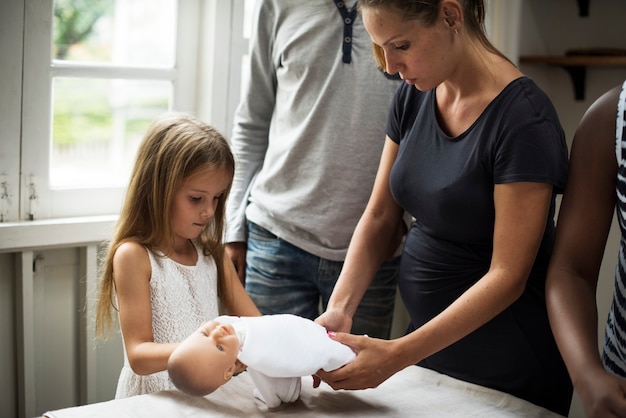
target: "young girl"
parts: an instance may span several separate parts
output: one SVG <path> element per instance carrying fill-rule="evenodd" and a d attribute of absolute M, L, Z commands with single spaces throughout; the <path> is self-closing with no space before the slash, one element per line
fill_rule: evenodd
<path fill-rule="evenodd" d="M 166 371 L 168 358 L 176 346 L 202 324 L 206 318 L 218 316 L 220 302 L 230 314 L 256 316 L 259 312 L 240 282 L 232 264 L 224 254 L 222 243 L 225 204 L 234 173 L 234 159 L 226 139 L 213 128 L 187 115 L 170 113 L 157 118 L 150 126 L 140 146 L 116 229 L 103 265 L 103 274 L 100 284 L 96 323 L 96 336 L 103 336 L 112 326 L 111 306 L 117 310 L 123 339 L 125 360 L 117 386 L 116 398 L 120 398 L 174 388 Z"/>

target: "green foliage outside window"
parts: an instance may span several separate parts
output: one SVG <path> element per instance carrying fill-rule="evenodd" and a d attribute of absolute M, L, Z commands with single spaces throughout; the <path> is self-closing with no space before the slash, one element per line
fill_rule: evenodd
<path fill-rule="evenodd" d="M 76 80 L 61 79 L 57 78 L 55 82 L 54 99 L 53 136 L 54 147 L 63 148 L 68 147 L 80 142 L 106 142 L 111 141 L 113 121 L 112 111 L 115 106 L 110 102 L 110 83 L 105 79 L 85 79 L 83 83 Z M 98 29 L 102 27 L 103 19 L 112 20 L 116 1 L 110 0 L 54 0 L 54 44 L 53 55 L 56 60 L 111 63 L 111 43 L 109 39 L 104 39 Z M 129 97 L 122 105 L 129 111 L 140 109 L 159 109 L 166 110 L 168 106 L 167 99 L 157 100 L 159 103 L 149 103 L 145 100 Z M 126 120 L 126 138 L 139 136 L 152 118 L 135 115 Z"/>
<path fill-rule="evenodd" d="M 55 58 L 62 60 L 67 58 L 69 51 L 72 46 L 80 44 L 92 35 L 95 25 L 99 19 L 106 15 L 110 15 L 113 10 L 115 2 L 110 0 L 55 0 L 54 5 L 54 32 Z"/>

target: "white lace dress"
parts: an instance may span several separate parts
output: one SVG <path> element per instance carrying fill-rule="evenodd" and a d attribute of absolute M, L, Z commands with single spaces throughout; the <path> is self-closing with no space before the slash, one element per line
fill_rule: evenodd
<path fill-rule="evenodd" d="M 152 312 L 152 326 L 155 343 L 180 342 L 192 333 L 203 323 L 219 315 L 217 289 L 217 271 L 214 259 L 203 255 L 200 246 L 194 243 L 198 253 L 198 263 L 194 266 L 185 266 L 166 258 L 148 251 L 152 272 L 150 281 Z M 124 364 L 119 377 L 115 399 L 175 388 L 166 371 L 144 376 L 137 375 L 130 368 L 127 355 L 124 348 Z"/>

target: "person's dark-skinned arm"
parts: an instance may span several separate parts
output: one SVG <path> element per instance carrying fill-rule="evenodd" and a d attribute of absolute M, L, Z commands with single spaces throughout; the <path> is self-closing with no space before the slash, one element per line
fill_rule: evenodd
<path fill-rule="evenodd" d="M 584 115 L 573 139 L 568 176 L 558 218 L 556 239 L 546 284 L 546 296 L 550 321 L 557 344 L 566 364 L 575 389 L 581 399 L 586 417 L 626 417 L 626 380 L 614 376 L 603 368 L 598 348 L 598 321 L 596 295 L 598 278 L 606 244 L 614 213 L 617 166 L 615 151 L 615 124 L 619 87 L 600 97 Z"/>

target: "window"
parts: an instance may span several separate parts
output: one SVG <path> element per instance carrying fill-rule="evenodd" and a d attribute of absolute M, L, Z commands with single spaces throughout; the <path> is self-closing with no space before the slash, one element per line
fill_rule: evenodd
<path fill-rule="evenodd" d="M 168 110 L 190 111 L 229 135 L 233 111 L 239 98 L 241 78 L 240 65 L 248 44 L 243 35 L 244 15 L 252 1 L 188 0 L 18 0 L 0 4 L 0 52 L 3 57 L 0 69 L 4 79 L 0 84 L 2 103 L 0 121 L 5 128 L 0 134 L 0 222 L 111 214 L 118 213 L 138 144 L 149 122 L 158 114 Z"/>
<path fill-rule="evenodd" d="M 54 0 L 51 89 L 52 118 L 51 131 L 51 153 L 49 157 L 49 185 L 53 189 L 82 188 L 123 187 L 128 180 L 135 151 L 147 124 L 157 115 L 171 108 L 173 90 L 176 44 L 176 0 L 91 1 L 88 5 L 67 0 Z"/>

